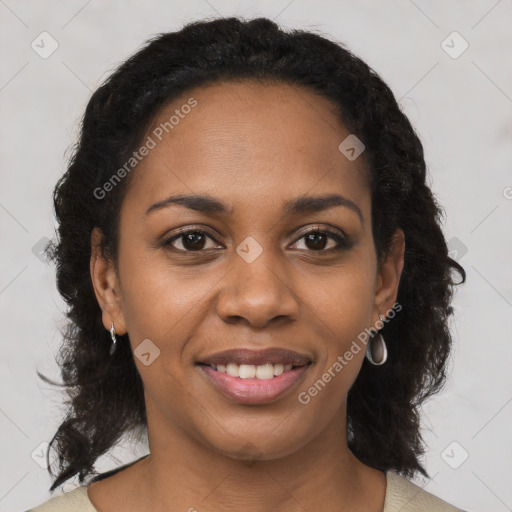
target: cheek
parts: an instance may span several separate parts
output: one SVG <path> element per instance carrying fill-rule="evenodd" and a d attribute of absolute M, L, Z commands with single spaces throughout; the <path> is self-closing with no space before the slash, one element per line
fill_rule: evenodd
<path fill-rule="evenodd" d="M 309 286 L 308 290 L 304 292 L 312 314 L 319 324 L 325 326 L 326 331 L 325 335 L 332 339 L 340 351 L 348 340 L 358 336 L 361 331 L 370 326 L 374 304 L 374 281 L 375 275 L 371 265 L 356 256 L 352 261 L 342 268 L 334 268 L 329 275 L 315 280 L 315 286 Z"/>
<path fill-rule="evenodd" d="M 135 251 L 130 252 L 131 248 L 127 246 L 121 259 L 120 256 L 120 270 L 122 286 L 123 303 L 126 325 L 131 337 L 135 339 L 154 338 L 156 344 L 165 344 L 174 338 L 179 338 L 179 334 L 183 332 L 186 324 L 195 319 L 202 309 L 206 290 L 210 288 L 209 279 L 206 274 L 204 279 L 191 279 L 178 266 L 172 266 L 157 250 Z"/>
<path fill-rule="evenodd" d="M 340 409 L 346 400 L 347 394 L 357 377 L 361 368 L 366 351 L 366 344 L 362 342 L 360 336 L 364 329 L 370 326 L 372 306 L 371 288 L 357 279 L 349 283 L 346 279 L 331 282 L 332 291 L 325 296 L 330 300 L 320 301 L 317 294 L 317 308 L 313 313 L 318 335 L 323 342 L 318 344 L 317 363 L 311 376 L 297 392 L 297 402 L 310 414 L 317 419 L 318 425 L 325 425 L 344 409 Z"/>
<path fill-rule="evenodd" d="M 371 326 L 374 296 L 374 273 L 371 260 L 367 261 L 362 257 L 357 257 L 344 268 L 334 269 L 330 278 L 316 281 L 317 285 L 308 291 L 310 298 L 310 322 L 316 326 L 316 331 L 323 342 L 318 344 L 318 362 L 313 381 L 322 381 L 316 386 L 317 390 L 310 390 L 313 397 L 319 389 L 324 397 L 318 401 L 339 404 L 358 375 L 366 350 L 365 330 Z"/>

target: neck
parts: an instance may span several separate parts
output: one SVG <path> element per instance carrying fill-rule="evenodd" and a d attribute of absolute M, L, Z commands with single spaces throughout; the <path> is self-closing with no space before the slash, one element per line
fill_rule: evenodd
<path fill-rule="evenodd" d="M 360 509 L 382 511 L 383 507 L 386 481 L 384 473 L 371 468 L 358 461 L 348 448 L 346 442 L 344 410 L 338 416 L 327 429 L 302 448 L 283 456 L 269 460 L 251 459 L 249 446 L 246 460 L 242 460 L 216 452 L 182 431 L 163 434 L 162 429 L 157 433 L 148 428 L 150 455 L 138 463 L 137 487 L 145 489 L 137 494 L 146 505 L 142 510 L 226 511 L 266 512 L 270 510 L 279 510 L 283 512 L 310 510 L 331 510 L 344 511 Z M 147 503 L 151 503 L 151 509 L 147 508 Z"/>

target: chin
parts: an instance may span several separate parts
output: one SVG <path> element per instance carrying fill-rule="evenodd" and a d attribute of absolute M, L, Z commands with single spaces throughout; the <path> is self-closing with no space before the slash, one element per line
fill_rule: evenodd
<path fill-rule="evenodd" d="M 276 423 L 272 423 L 271 428 L 266 428 L 259 432 L 253 428 L 248 430 L 239 431 L 235 431 L 231 428 L 228 432 L 224 431 L 213 439 L 209 436 L 204 438 L 205 444 L 221 455 L 238 460 L 255 461 L 268 461 L 285 457 L 303 448 L 307 441 L 306 436 L 303 437 L 299 434 L 305 434 L 291 427 L 289 429 L 276 429 Z"/>

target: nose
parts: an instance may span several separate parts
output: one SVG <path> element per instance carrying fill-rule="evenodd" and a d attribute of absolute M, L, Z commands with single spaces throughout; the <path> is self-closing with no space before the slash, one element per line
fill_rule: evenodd
<path fill-rule="evenodd" d="M 237 254 L 234 255 L 234 261 L 230 272 L 224 281 L 224 285 L 219 294 L 217 304 L 218 315 L 227 323 L 244 322 L 254 327 L 261 328 L 265 327 L 270 323 L 280 321 L 292 321 L 298 318 L 299 303 L 291 288 L 292 284 L 280 264 L 270 255 L 270 251 L 264 251 L 257 259 L 249 263 Z"/>

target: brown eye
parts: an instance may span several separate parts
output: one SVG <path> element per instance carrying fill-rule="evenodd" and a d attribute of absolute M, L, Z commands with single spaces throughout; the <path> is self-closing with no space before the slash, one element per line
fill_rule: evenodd
<path fill-rule="evenodd" d="M 320 249 L 320 250 L 325 249 L 326 243 L 327 245 L 328 238 L 325 233 L 313 232 L 305 236 L 305 242 L 308 247 L 315 250 Z"/>
<path fill-rule="evenodd" d="M 332 251 L 338 251 L 350 248 L 351 243 L 346 237 L 342 236 L 336 232 L 328 230 L 312 229 L 297 240 L 304 240 L 305 246 L 303 250 L 321 253 L 328 253 Z M 208 232 L 198 229 L 192 229 L 187 231 L 183 231 L 175 235 L 164 242 L 164 246 L 169 246 L 177 252 L 201 252 L 208 249 L 213 249 L 218 247 L 217 245 L 207 246 L 208 241 L 217 242 Z M 329 248 L 329 241 L 331 241 L 331 245 Z"/>
<path fill-rule="evenodd" d="M 299 240 L 304 240 L 305 248 L 306 250 L 310 250 L 314 252 L 327 252 L 340 250 L 349 248 L 350 242 L 344 237 L 333 231 L 327 230 L 314 229 L 302 236 Z M 328 244 L 329 239 L 335 242 L 334 246 L 326 248 Z"/>
<path fill-rule="evenodd" d="M 171 246 L 179 251 L 188 252 L 196 252 L 205 249 L 207 239 L 214 240 L 204 230 L 190 230 L 182 232 L 166 241 L 165 244 Z M 181 244 L 181 247 L 177 247 L 173 245 L 176 240 Z"/>

